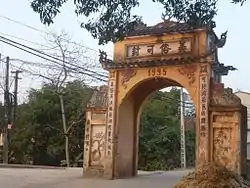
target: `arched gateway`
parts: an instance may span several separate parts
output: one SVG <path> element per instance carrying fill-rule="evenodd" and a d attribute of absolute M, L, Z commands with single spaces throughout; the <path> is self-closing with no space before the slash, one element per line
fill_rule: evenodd
<path fill-rule="evenodd" d="M 102 177 L 113 179 L 135 176 L 137 172 L 137 163 L 139 122 L 142 104 L 152 92 L 170 86 L 181 86 L 187 89 L 191 96 L 195 106 L 196 112 L 196 165 L 210 161 L 217 161 L 243 175 L 246 175 L 246 108 L 241 105 L 240 99 L 233 94 L 230 88 L 225 89 L 220 76 L 227 75 L 229 70 L 234 69 L 230 66 L 225 66 L 218 61 L 217 52 L 218 48 L 223 47 L 226 41 L 226 33 L 222 34 L 220 40 L 210 28 L 202 28 L 194 29 L 185 24 L 166 21 L 151 27 L 142 25 L 133 32 L 129 33 L 123 41 L 114 43 L 114 60 L 109 60 L 104 52 L 100 52 L 100 62 L 105 70 L 109 70 L 109 82 L 107 87 L 102 87 L 100 93 L 94 93 L 87 109 L 87 120 L 85 130 L 84 161 L 84 177 Z"/>

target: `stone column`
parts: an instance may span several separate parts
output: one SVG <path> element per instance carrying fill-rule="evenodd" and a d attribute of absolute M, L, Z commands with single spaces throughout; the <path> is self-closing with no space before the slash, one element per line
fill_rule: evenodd
<path fill-rule="evenodd" d="M 200 91 L 199 102 L 198 119 L 197 121 L 198 125 L 197 127 L 198 131 L 195 131 L 199 134 L 195 137 L 199 139 L 197 139 L 197 147 L 196 164 L 198 165 L 209 161 L 209 154 L 210 150 L 209 143 L 209 108 L 208 110 L 210 99 L 209 101 L 210 93 L 210 85 L 211 65 L 207 63 L 206 64 L 202 64 L 200 65 L 199 78 L 200 78 L 199 85 L 199 93 Z"/>
<path fill-rule="evenodd" d="M 108 103 L 106 133 L 105 155 L 104 170 L 104 177 L 108 179 L 113 179 L 115 175 L 114 172 L 115 164 L 114 166 L 115 149 L 115 140 L 116 112 L 117 89 L 117 71 L 112 71 L 112 69 L 109 73 L 108 95 Z"/>

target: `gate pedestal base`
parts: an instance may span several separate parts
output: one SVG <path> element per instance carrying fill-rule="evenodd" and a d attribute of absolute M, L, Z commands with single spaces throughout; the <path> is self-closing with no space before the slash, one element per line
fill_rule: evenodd
<path fill-rule="evenodd" d="M 103 168 L 91 167 L 87 168 L 89 169 L 84 169 L 83 176 L 85 178 L 103 178 L 104 170 Z"/>

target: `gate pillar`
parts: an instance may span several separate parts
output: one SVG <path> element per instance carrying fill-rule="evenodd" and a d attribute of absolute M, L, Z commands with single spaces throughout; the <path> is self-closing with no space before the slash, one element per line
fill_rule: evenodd
<path fill-rule="evenodd" d="M 210 107 L 210 152 L 210 160 L 221 164 L 229 169 L 234 171 L 242 176 L 246 176 L 247 156 L 247 117 L 246 119 L 247 112 L 247 108 L 241 104 L 241 100 L 234 94 L 232 93 L 232 89 L 228 88 L 224 88 L 223 84 L 219 83 L 212 83 L 212 95 Z"/>
<path fill-rule="evenodd" d="M 107 86 L 101 86 L 99 90 L 97 89 L 93 92 L 92 96 L 87 106 L 86 111 L 85 137 L 84 142 L 84 154 L 83 173 L 84 177 L 103 177 L 104 171 L 105 146 L 106 141 L 105 140 L 106 134 L 107 100 Z"/>

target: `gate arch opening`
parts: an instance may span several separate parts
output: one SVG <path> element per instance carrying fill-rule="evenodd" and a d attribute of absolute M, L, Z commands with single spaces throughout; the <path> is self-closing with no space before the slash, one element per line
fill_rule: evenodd
<path fill-rule="evenodd" d="M 140 120 L 142 112 L 146 103 L 151 95 L 155 92 L 162 89 L 170 87 L 182 87 L 180 84 L 172 79 L 160 77 L 154 77 L 156 78 L 146 79 L 138 83 L 130 90 L 122 101 L 118 108 L 117 121 L 117 131 L 118 139 L 117 152 L 118 156 L 115 161 L 117 174 L 114 175 L 119 178 L 126 177 L 137 176 L 138 162 L 139 142 L 140 124 Z M 189 87 L 184 89 L 189 90 Z M 192 98 L 196 96 L 191 96 Z"/>

